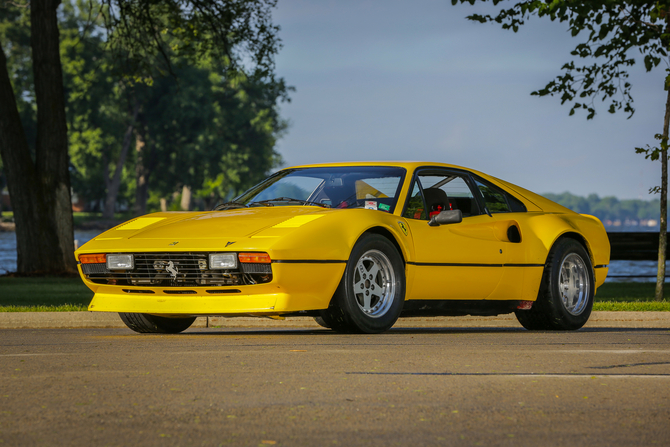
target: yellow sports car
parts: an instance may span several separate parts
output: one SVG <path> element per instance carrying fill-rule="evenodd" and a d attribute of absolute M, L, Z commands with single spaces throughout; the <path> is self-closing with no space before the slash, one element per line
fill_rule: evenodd
<path fill-rule="evenodd" d="M 572 330 L 581 328 L 590 316 L 595 292 L 607 276 L 610 248 L 604 227 L 596 217 L 577 214 L 532 192 L 477 171 L 438 163 L 402 162 L 364 162 L 301 166 L 281 170 L 231 201 L 218 205 L 214 211 L 156 213 L 133 219 L 105 232 L 75 251 L 82 280 L 95 293 L 89 311 L 118 312 L 128 327 L 138 332 L 178 333 L 188 328 L 197 316 L 271 316 L 304 315 L 314 317 L 322 326 L 345 332 L 379 333 L 390 329 L 399 317 L 423 315 L 496 315 L 514 312 L 523 327 L 534 330 Z"/>

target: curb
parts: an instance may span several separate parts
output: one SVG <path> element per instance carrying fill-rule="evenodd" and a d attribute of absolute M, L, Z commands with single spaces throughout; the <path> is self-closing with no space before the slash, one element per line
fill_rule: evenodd
<path fill-rule="evenodd" d="M 116 313 L 90 312 L 0 312 L 0 329 L 21 329 L 74 328 L 127 328 Z M 453 317 L 412 317 L 399 319 L 393 328 L 522 328 L 513 314 L 490 317 L 471 316 Z M 601 311 L 593 313 L 585 328 L 647 328 L 670 329 L 670 312 L 616 312 Z M 282 320 L 268 318 L 246 317 L 199 317 L 191 327 L 196 328 L 294 328 L 323 329 L 310 317 L 288 317 Z"/>

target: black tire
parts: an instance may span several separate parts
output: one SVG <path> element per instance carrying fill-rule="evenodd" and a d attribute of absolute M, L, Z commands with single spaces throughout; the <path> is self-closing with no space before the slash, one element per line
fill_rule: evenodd
<path fill-rule="evenodd" d="M 334 330 L 342 332 L 381 333 L 391 328 L 401 313 L 405 296 L 405 273 L 403 261 L 395 246 L 385 237 L 375 234 L 364 234 L 353 248 L 342 279 L 334 296 L 329 309 L 320 313 L 325 322 Z"/>
<path fill-rule="evenodd" d="M 326 322 L 323 317 L 319 316 L 315 317 L 313 317 L 315 322 L 323 328 L 332 329 L 332 326 L 326 323 Z"/>
<path fill-rule="evenodd" d="M 518 310 L 514 313 L 523 327 L 529 330 L 576 330 L 584 326 L 591 314 L 595 290 L 595 284 L 592 264 L 589 256 L 583 245 L 573 239 L 565 238 L 557 241 L 551 250 L 547 259 L 538 297 L 530 310 Z"/>
<path fill-rule="evenodd" d="M 339 309 L 335 308 L 331 308 L 320 312 L 321 316 L 314 317 L 315 322 L 324 328 L 331 329 L 335 331 L 344 333 L 348 333 L 352 332 L 352 329 L 345 320 L 342 313 Z"/>
<path fill-rule="evenodd" d="M 314 318 L 317 323 L 323 327 L 331 329 L 337 332 L 346 333 L 356 332 L 354 328 L 350 324 L 345 317 L 344 314 L 340 308 L 335 302 L 335 298 L 333 298 L 331 305 L 328 309 L 320 311 L 320 316 Z"/>
<path fill-rule="evenodd" d="M 197 317 L 172 318 L 156 316 L 151 314 L 133 313 L 119 313 L 120 318 L 132 330 L 139 333 L 161 333 L 174 334 L 179 333 L 189 328 Z"/>

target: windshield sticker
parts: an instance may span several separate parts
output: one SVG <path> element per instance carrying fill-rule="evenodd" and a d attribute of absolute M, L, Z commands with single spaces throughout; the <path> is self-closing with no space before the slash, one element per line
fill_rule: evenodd
<path fill-rule="evenodd" d="M 382 203 L 380 203 L 378 207 L 379 209 L 380 210 L 388 212 L 390 211 L 390 205 Z"/>
<path fill-rule="evenodd" d="M 370 209 L 377 210 L 377 202 L 375 201 L 365 201 L 365 209 Z"/>
<path fill-rule="evenodd" d="M 400 228 L 406 237 L 408 234 L 408 230 L 404 222 L 400 221 L 398 221 L 398 224 Z"/>

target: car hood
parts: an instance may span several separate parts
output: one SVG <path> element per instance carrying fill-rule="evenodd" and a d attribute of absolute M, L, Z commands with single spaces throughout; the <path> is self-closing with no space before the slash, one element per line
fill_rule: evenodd
<path fill-rule="evenodd" d="M 90 252 L 103 249 L 107 251 L 119 251 L 141 249 L 151 250 L 164 249 L 177 245 L 179 250 L 189 249 L 224 248 L 233 243 L 245 240 L 249 242 L 235 246 L 256 246 L 261 239 L 272 236 L 274 238 L 285 235 L 326 215 L 333 213 L 333 210 L 309 206 L 276 207 L 249 208 L 210 212 L 196 212 L 186 213 L 176 212 L 151 214 L 131 220 L 101 234 L 80 248 L 79 252 Z M 257 241 L 250 245 L 249 241 Z"/>

